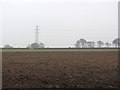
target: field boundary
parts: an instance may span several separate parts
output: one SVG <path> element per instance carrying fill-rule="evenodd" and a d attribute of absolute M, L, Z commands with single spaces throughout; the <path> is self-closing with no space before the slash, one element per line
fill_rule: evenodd
<path fill-rule="evenodd" d="M 119 47 L 119 49 L 117 48 L 46 48 L 38 49 L 34 49 L 20 48 L 11 48 L 13 49 L 2 48 L 2 52 L 55 52 L 53 51 L 57 52 L 55 51 L 59 52 L 63 51 L 66 52 L 66 51 L 70 52 L 77 51 L 81 52 L 86 51 L 119 51 L 120 49 Z"/>

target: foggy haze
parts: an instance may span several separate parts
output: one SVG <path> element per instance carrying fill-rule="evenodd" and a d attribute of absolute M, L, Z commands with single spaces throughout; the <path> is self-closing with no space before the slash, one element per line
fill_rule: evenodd
<path fill-rule="evenodd" d="M 85 0 L 86 2 L 82 2 L 84 0 L 80 0 L 81 2 L 80 2 L 76 0 L 72 2 L 74 0 L 64 0 L 66 1 L 61 0 L 60 2 L 56 2 L 55 0 L 49 0 L 41 1 L 37 2 L 37 0 L 31 0 L 29 1 L 25 0 L 26 2 L 22 0 L 18 2 L 14 0 L 5 0 L 5 1 L 1 3 L 2 10 L 0 7 L 1 14 L 0 23 L 1 27 L 2 25 L 1 31 L 2 29 L 2 42 L 0 42 L 1 46 L 5 46 L 3 45 L 9 44 L 14 46 L 25 47 L 29 44 L 35 42 L 35 27 L 36 25 L 40 26 L 39 35 L 39 42 L 43 43 L 47 46 L 51 46 L 53 47 L 58 46 L 62 47 L 63 46 L 74 46 L 75 43 L 78 39 L 83 38 L 87 40 L 88 41 L 95 41 L 101 40 L 105 42 L 113 42 L 111 41 L 118 37 L 118 0 L 99 0 L 102 2 L 96 2 L 95 0 L 91 0 L 91 2 L 87 2 L 88 0 Z"/>

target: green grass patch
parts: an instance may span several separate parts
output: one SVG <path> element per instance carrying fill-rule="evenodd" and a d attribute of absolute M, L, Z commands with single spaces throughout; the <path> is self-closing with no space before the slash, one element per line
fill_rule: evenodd
<path fill-rule="evenodd" d="M 119 51 L 119 49 L 117 48 L 51 48 L 37 49 L 29 49 L 23 48 L 19 48 L 5 49 L 6 48 L 2 49 L 2 52 L 59 52 L 63 51 L 64 52 L 68 51 L 72 52 L 75 51 L 80 51 L 78 52 L 83 51 L 81 52 L 86 51 Z"/>

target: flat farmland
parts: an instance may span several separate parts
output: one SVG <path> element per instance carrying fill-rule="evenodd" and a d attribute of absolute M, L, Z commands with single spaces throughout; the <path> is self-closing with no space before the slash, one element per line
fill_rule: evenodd
<path fill-rule="evenodd" d="M 59 51 L 53 50 L 49 50 L 43 51 L 45 50 L 39 51 L 23 51 L 21 50 L 15 51 L 15 48 L 13 51 L 7 50 L 3 50 L 2 55 L 2 87 L 5 88 L 114 88 L 118 87 L 118 51 L 116 50 L 100 50 L 79 51 L 81 50 L 76 51 L 58 50 Z"/>

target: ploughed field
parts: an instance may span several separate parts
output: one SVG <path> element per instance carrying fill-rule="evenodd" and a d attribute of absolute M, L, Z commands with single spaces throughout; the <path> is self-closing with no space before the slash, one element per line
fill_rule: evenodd
<path fill-rule="evenodd" d="M 114 88 L 118 86 L 118 52 L 116 51 L 76 51 L 72 52 L 68 51 L 59 51 L 61 52 L 55 51 L 50 51 L 46 52 L 40 51 L 42 52 L 3 52 L 2 63 L 2 75 L 3 73 L 2 79 L 3 79 L 2 83 L 2 87 L 5 88 Z"/>

